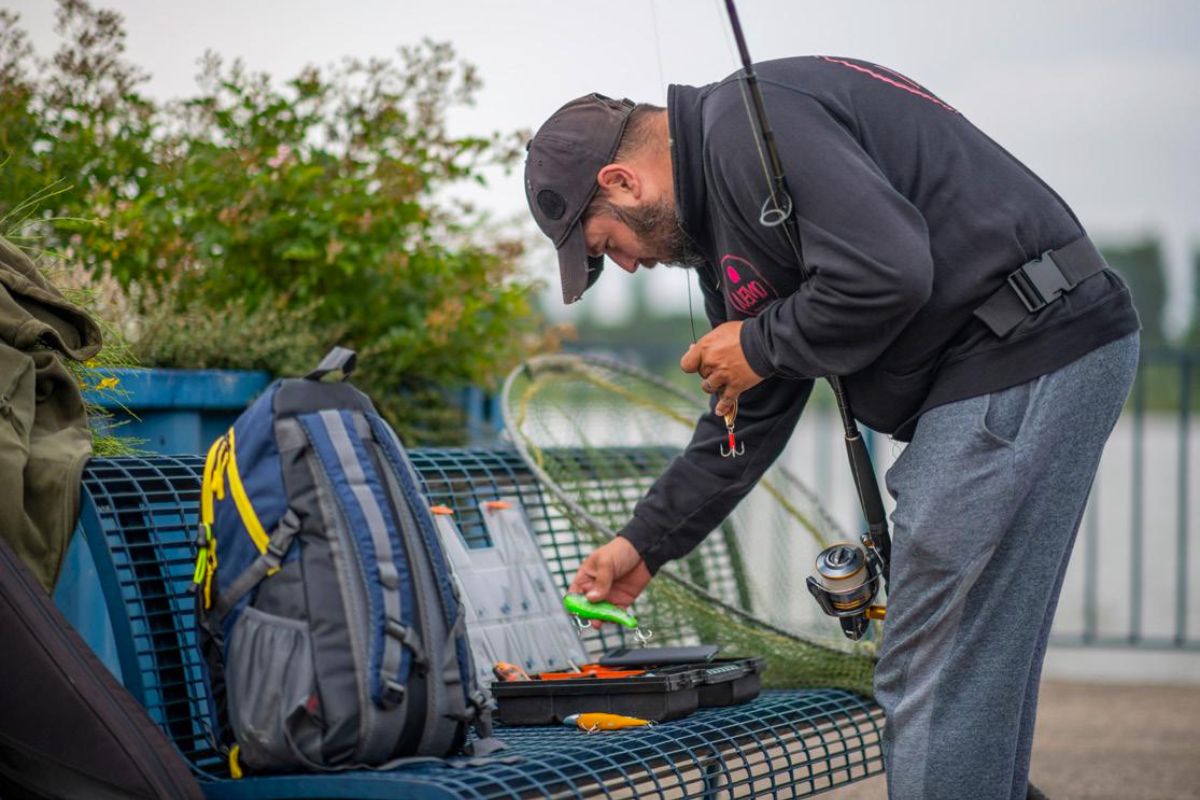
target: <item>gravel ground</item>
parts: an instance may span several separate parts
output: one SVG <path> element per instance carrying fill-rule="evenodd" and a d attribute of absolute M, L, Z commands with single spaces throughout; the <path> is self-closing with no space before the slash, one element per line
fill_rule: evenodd
<path fill-rule="evenodd" d="M 1031 780 L 1052 800 L 1200 800 L 1200 687 L 1147 686 L 1045 682 L 1042 687 L 1034 746 Z M 886 800 L 886 788 L 881 776 L 824 794 L 831 800 Z"/>

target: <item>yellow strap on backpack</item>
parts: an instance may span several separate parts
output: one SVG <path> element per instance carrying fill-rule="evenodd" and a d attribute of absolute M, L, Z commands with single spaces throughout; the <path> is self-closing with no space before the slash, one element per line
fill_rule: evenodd
<path fill-rule="evenodd" d="M 241 779 L 244 773 L 239 762 L 240 745 L 233 745 L 228 754 L 228 761 L 231 777 L 235 779 Z"/>
<path fill-rule="evenodd" d="M 204 538 L 199 544 L 193 579 L 195 585 L 203 585 L 204 609 L 211 608 L 211 587 L 217 564 L 216 546 L 212 536 L 211 525 L 214 518 L 214 495 L 224 496 L 223 481 L 219 467 L 227 442 L 225 437 L 220 437 L 213 444 L 207 454 L 202 480 L 200 498 L 201 502 L 200 527 Z"/>
<path fill-rule="evenodd" d="M 225 474 L 228 480 L 229 487 L 243 524 L 260 553 L 266 553 L 269 542 L 269 538 L 259 520 L 246 492 L 237 467 L 235 434 L 232 426 L 227 435 L 228 443 L 227 448 L 228 454 L 225 460 Z"/>
<path fill-rule="evenodd" d="M 193 581 L 197 585 L 203 583 L 204 605 L 206 609 L 211 607 L 212 583 L 217 566 L 216 547 L 211 528 L 215 517 L 214 502 L 225 498 L 226 482 L 244 526 L 259 552 L 266 553 L 269 539 L 255 511 L 246 491 L 237 466 L 235 433 L 232 426 L 226 435 L 219 438 L 212 445 L 207 455 L 202 480 L 200 525 L 205 538 L 199 546 Z"/>
<path fill-rule="evenodd" d="M 218 481 L 219 471 L 218 467 L 224 448 L 227 443 L 226 437 L 222 436 L 217 439 L 210 448 L 206 457 L 201 489 L 201 524 L 211 524 L 214 515 L 213 506 L 214 496 L 218 491 L 223 495 L 223 482 Z"/>

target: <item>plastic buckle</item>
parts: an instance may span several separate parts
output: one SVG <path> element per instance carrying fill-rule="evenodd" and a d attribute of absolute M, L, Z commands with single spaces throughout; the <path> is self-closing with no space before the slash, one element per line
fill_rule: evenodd
<path fill-rule="evenodd" d="M 491 695 L 478 689 L 469 695 L 469 702 L 478 712 L 491 711 L 495 711 L 498 707 L 497 703 Z"/>
<path fill-rule="evenodd" d="M 388 635 L 403 643 L 407 643 L 410 631 L 401 622 L 389 617 L 385 621 L 385 630 Z"/>
<path fill-rule="evenodd" d="M 274 541 L 270 541 L 265 552 L 262 554 L 261 558 L 268 568 L 267 572 L 267 576 L 272 576 L 280 570 L 285 551 L 277 545 Z"/>
<path fill-rule="evenodd" d="M 406 686 L 392 679 L 386 679 L 383 683 L 381 694 L 382 701 L 389 706 L 394 706 L 403 702 L 407 692 Z"/>
<path fill-rule="evenodd" d="M 1065 291 L 1069 291 L 1072 286 L 1052 258 L 1051 251 L 1047 251 L 1038 258 L 1024 264 L 1008 276 L 1007 282 L 1029 313 L 1035 313 L 1058 298 Z"/>
<path fill-rule="evenodd" d="M 208 523 L 200 522 L 197 526 L 197 535 L 194 544 L 197 548 L 205 548 L 212 540 L 211 527 Z"/>

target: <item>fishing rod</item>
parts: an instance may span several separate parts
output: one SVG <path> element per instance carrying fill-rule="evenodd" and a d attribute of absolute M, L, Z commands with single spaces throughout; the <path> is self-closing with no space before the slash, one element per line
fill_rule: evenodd
<path fill-rule="evenodd" d="M 833 392 L 843 426 L 849 463 L 867 531 L 860 536 L 863 548 L 847 543 L 834 545 L 821 552 L 817 559 L 817 576 L 807 578 L 807 586 L 825 613 L 838 618 L 847 637 L 857 640 L 864 634 L 870 619 L 882 619 L 884 608 L 872 604 L 880 589 L 880 579 L 887 582 L 890 562 L 890 536 L 881 494 L 866 444 L 853 415 L 849 397 L 839 375 L 825 376 Z M 761 158 L 765 147 L 764 172 L 768 182 L 769 194 L 760 211 L 759 223 L 768 228 L 780 228 L 794 255 L 803 281 L 810 278 L 803 256 L 799 225 L 774 137 L 767 116 L 758 80 L 733 0 L 724 0 L 745 75 L 742 98 L 749 91 L 748 113 L 761 141 L 756 143 Z"/>

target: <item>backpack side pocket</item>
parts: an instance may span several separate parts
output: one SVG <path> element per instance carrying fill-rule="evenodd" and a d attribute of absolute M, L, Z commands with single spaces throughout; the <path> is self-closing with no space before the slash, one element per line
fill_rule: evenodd
<path fill-rule="evenodd" d="M 306 622 L 268 614 L 250 606 L 242 612 L 232 632 L 225 678 L 229 699 L 230 721 L 240 747 L 240 759 L 247 767 L 264 771 L 295 768 L 298 763 L 319 763 L 321 759 L 321 723 L 316 715 L 320 706 L 317 693 L 310 632 Z"/>

